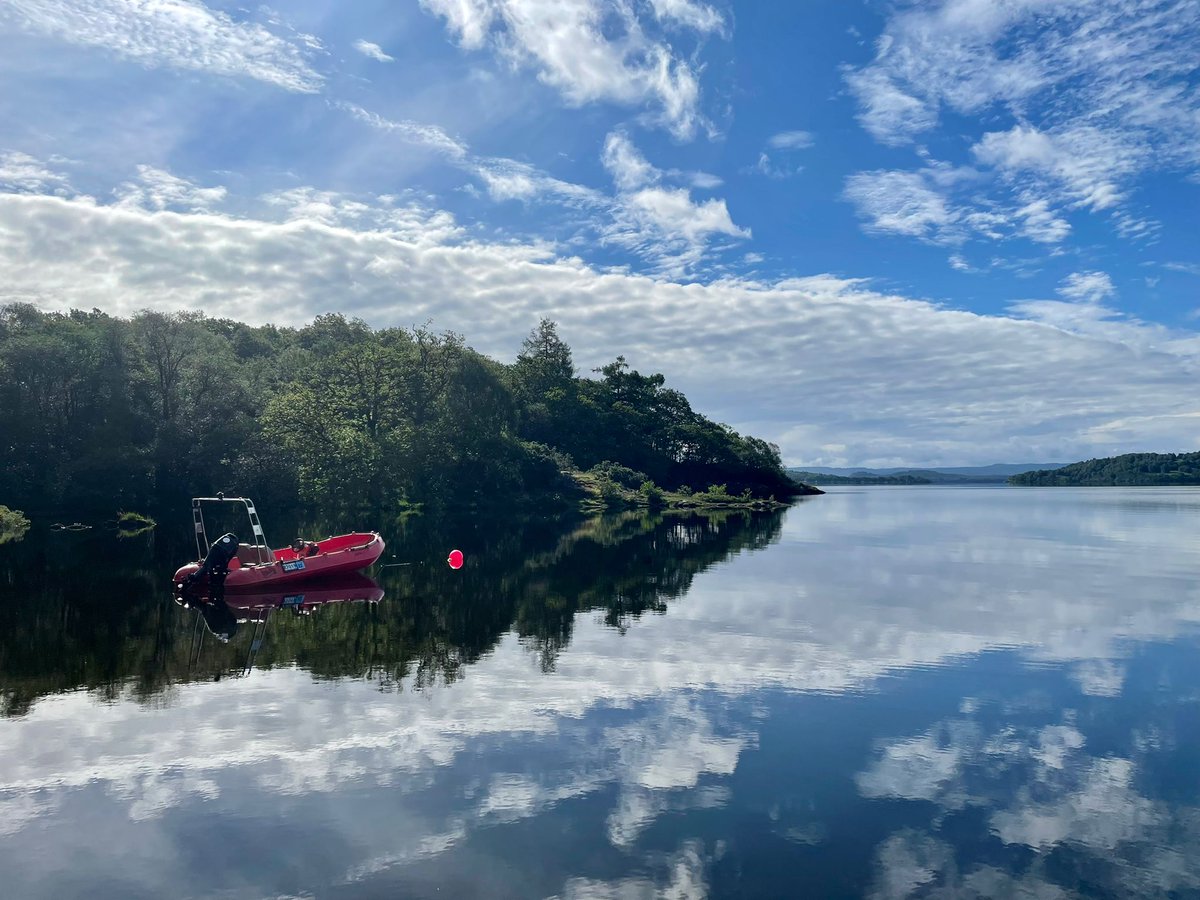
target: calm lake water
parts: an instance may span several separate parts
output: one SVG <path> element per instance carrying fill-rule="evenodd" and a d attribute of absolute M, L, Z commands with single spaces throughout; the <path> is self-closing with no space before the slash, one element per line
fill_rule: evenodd
<path fill-rule="evenodd" d="M 165 528 L 123 541 L 101 528 L 78 534 L 34 531 L 0 551 L 0 895 L 7 897 L 947 897 L 1200 896 L 1200 489 L 910 488 L 837 489 L 778 514 L 611 518 L 563 524 L 411 521 L 391 527 L 385 569 L 313 596 L 266 595 L 231 611 L 239 623 L 226 644 L 163 589 L 176 565 L 190 557 L 187 532 Z M 455 545 L 468 555 L 457 574 L 442 562 Z M 289 539 L 262 509 L 268 538 Z"/>

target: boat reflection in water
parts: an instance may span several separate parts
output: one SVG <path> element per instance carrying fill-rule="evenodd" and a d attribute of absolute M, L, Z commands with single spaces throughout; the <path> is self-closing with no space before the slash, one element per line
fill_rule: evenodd
<path fill-rule="evenodd" d="M 310 616 L 321 607 L 331 604 L 358 603 L 377 604 L 384 598 L 384 591 L 373 579 L 360 573 L 351 572 L 308 581 L 270 591 L 253 591 L 224 587 L 219 584 L 177 588 L 174 601 L 185 608 L 195 609 L 198 614 L 192 640 L 191 660 L 198 659 L 205 635 L 200 626 L 201 620 L 210 633 L 223 643 L 229 643 L 243 623 L 251 623 L 253 632 L 248 655 L 243 668 L 243 674 L 248 674 L 263 643 L 268 619 L 278 610 L 290 610 L 294 616 Z"/>

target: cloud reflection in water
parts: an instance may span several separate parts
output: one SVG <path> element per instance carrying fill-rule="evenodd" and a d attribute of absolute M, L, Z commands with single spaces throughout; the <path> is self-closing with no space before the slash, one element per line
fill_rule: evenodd
<path fill-rule="evenodd" d="M 1115 888 L 1152 893 L 1200 888 L 1195 854 L 1170 849 L 1200 846 L 1198 799 L 1177 803 L 1143 783 L 1154 766 L 1174 766 L 1172 712 L 1188 701 L 1182 685 L 1158 687 L 1150 647 L 1189 640 L 1200 613 L 1200 592 L 1192 576 L 1200 559 L 1189 524 L 1200 509 L 1200 494 L 1184 491 L 1034 491 L 895 489 L 831 495 L 789 511 L 779 544 L 734 556 L 696 575 L 684 595 L 619 633 L 591 613 L 579 613 L 551 671 L 545 672 L 519 635 L 508 633 L 452 683 L 420 691 L 380 692 L 369 679 L 315 682 L 303 669 L 274 668 L 245 681 L 182 685 L 162 706 L 139 705 L 126 696 L 104 706 L 82 692 L 42 698 L 24 717 L 0 721 L 1 801 L 10 848 L 0 859 L 13 864 L 48 835 L 60 846 L 91 847 L 98 829 L 127 848 L 108 874 L 134 866 L 146 884 L 163 884 L 192 865 L 181 834 L 203 819 L 221 821 L 235 836 L 259 808 L 266 823 L 301 817 L 308 835 L 341 851 L 308 861 L 311 883 L 397 885 L 516 866 L 504 848 L 521 833 L 565 854 L 534 882 L 545 895 L 613 897 L 673 889 L 680 897 L 716 891 L 736 855 L 724 842 L 730 823 L 752 820 L 794 860 L 841 842 L 863 842 L 876 895 L 1064 896 L 1080 878 L 1078 856 L 1105 857 L 1094 877 Z M 904 825 L 875 839 L 867 821 L 853 838 L 805 779 L 820 761 L 801 754 L 755 775 L 758 758 L 778 760 L 780 733 L 805 695 L 820 703 L 829 735 L 859 730 L 870 737 L 856 757 L 839 759 L 838 803 L 895 804 Z M 287 890 L 287 878 L 232 864 L 225 889 Z M 783 814 L 750 804 L 766 776 L 789 807 Z M 984 855 L 965 859 L 958 844 L 980 814 Z M 958 671 L 976 673 L 969 696 L 951 684 Z M 896 709 L 868 700 L 899 692 L 910 699 Z M 1128 738 L 1112 747 L 1118 724 Z"/>

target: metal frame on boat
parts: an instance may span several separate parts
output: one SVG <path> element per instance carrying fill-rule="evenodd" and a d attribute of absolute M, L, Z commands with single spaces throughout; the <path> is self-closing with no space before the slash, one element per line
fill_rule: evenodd
<path fill-rule="evenodd" d="M 203 503 L 241 503 L 245 506 L 251 526 L 254 540 L 249 546 L 255 547 L 259 552 L 261 562 L 270 562 L 273 558 L 273 552 L 266 541 L 263 529 L 253 502 L 250 498 L 236 497 L 226 498 L 223 493 L 218 493 L 217 497 L 192 498 L 192 507 L 198 555 L 198 559 L 204 560 L 212 546 L 208 540 L 203 515 Z"/>

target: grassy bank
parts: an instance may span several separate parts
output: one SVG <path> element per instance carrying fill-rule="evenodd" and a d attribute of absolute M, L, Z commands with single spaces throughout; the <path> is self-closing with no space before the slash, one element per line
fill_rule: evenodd
<path fill-rule="evenodd" d="M 0 504 L 0 543 L 21 539 L 30 526 L 30 522 L 21 511 L 11 509 Z"/>
<path fill-rule="evenodd" d="M 781 500 L 772 495 L 766 498 L 756 497 L 748 490 L 738 494 L 730 494 L 725 484 L 711 485 L 700 491 L 694 491 L 686 485 L 671 491 L 662 489 L 639 473 L 618 470 L 622 467 L 596 467 L 586 472 L 575 471 L 567 473 L 577 486 L 582 495 L 579 504 L 581 510 L 588 512 L 618 509 L 645 508 L 672 509 L 739 509 L 768 510 L 786 507 L 791 497 Z M 817 495 L 825 492 L 807 485 L 802 485 L 797 495 Z"/>

